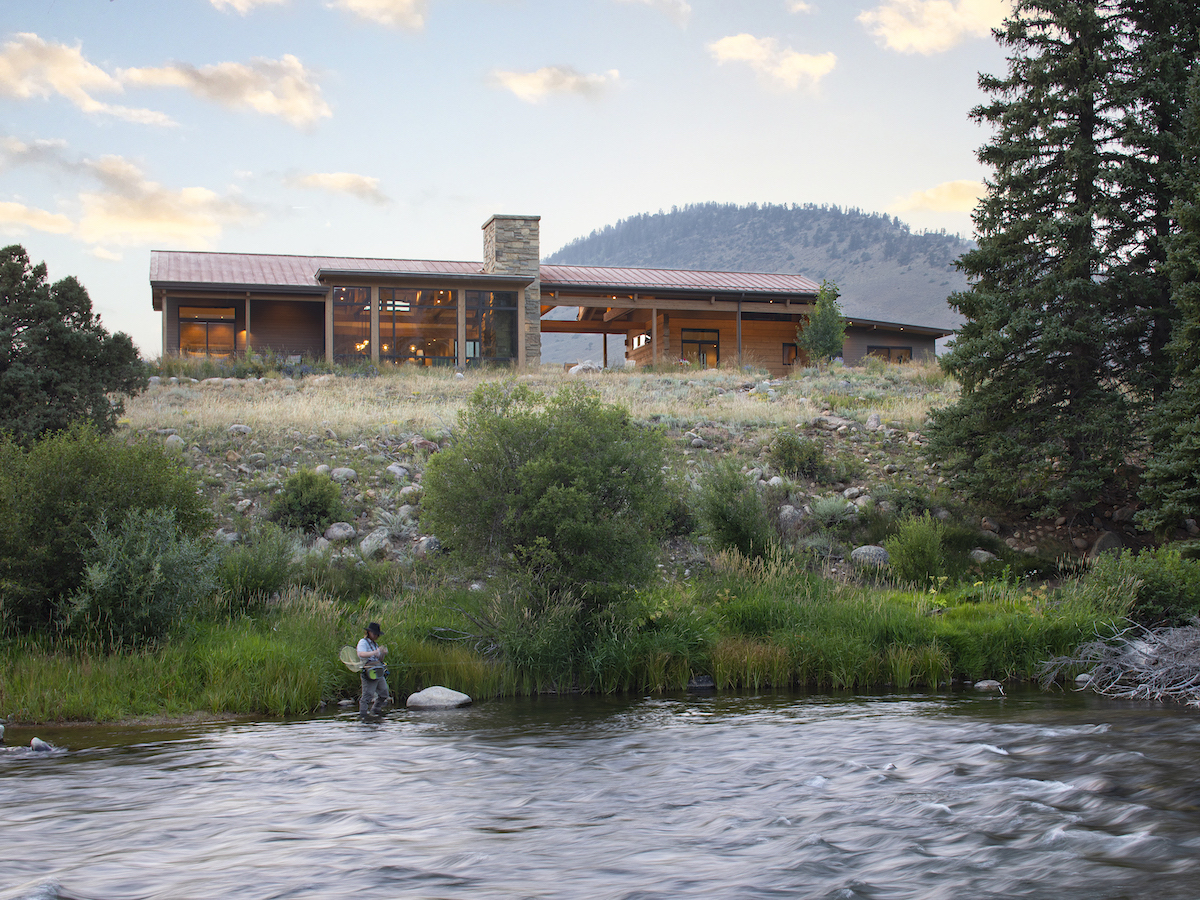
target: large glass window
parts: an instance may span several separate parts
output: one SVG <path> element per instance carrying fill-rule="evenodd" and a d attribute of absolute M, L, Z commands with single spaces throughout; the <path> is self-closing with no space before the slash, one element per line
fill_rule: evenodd
<path fill-rule="evenodd" d="M 682 329 L 680 341 L 681 345 L 681 359 L 685 360 L 702 368 L 717 368 L 719 361 L 719 330 Z"/>
<path fill-rule="evenodd" d="M 467 340 L 466 353 L 468 364 L 476 364 L 482 362 L 510 362 L 518 357 L 517 335 L 517 292 L 466 291 L 466 333 Z"/>
<path fill-rule="evenodd" d="M 234 355 L 236 348 L 234 308 L 179 307 L 179 352 L 181 356 L 194 357 L 227 358 Z"/>
<path fill-rule="evenodd" d="M 912 358 L 912 347 L 867 346 L 867 356 L 879 358 L 892 362 L 901 363 L 911 362 Z"/>
<path fill-rule="evenodd" d="M 454 290 L 421 290 L 384 288 L 380 290 L 380 359 L 385 361 L 414 363 L 427 366 L 456 364 L 457 348 L 457 298 Z"/>
<path fill-rule="evenodd" d="M 333 292 L 333 348 L 335 361 L 353 363 L 371 358 L 370 341 L 370 316 L 371 292 L 369 287 L 334 287 Z"/>

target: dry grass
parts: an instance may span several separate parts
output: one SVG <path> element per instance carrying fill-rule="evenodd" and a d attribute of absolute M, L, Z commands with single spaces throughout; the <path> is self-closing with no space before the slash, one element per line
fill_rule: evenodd
<path fill-rule="evenodd" d="M 157 385 L 127 403 L 125 420 L 134 431 L 174 428 L 185 436 L 215 435 L 235 423 L 249 425 L 260 438 L 275 435 L 286 440 L 332 430 L 344 441 L 407 433 L 438 434 L 453 428 L 458 411 L 480 383 L 514 378 L 550 393 L 575 377 L 549 365 L 536 373 L 516 375 L 504 370 L 470 372 L 460 379 L 451 371 L 398 369 L 373 378 L 312 376 L 296 381 L 280 378 L 234 382 Z M 734 430 L 804 426 L 828 410 L 864 422 L 873 413 L 900 428 L 918 430 L 931 408 L 953 400 L 957 387 L 931 364 L 803 370 L 790 378 L 772 383 L 773 394 L 747 388 L 763 383 L 765 375 L 725 370 L 685 371 L 614 371 L 584 376 L 606 402 L 624 405 L 636 419 L 660 422 L 673 429 L 688 429 L 708 422 Z"/>

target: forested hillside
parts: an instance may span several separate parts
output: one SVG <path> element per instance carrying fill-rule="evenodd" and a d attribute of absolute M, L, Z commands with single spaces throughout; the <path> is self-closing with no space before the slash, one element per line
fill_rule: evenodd
<path fill-rule="evenodd" d="M 837 282 L 847 315 L 912 324 L 958 327 L 962 319 L 945 304 L 950 293 L 966 288 L 966 278 L 955 269 L 954 261 L 974 244 L 958 236 L 939 232 L 914 233 L 896 217 L 833 206 L 742 205 L 706 203 L 628 218 L 573 241 L 544 259 L 547 263 L 798 273 L 819 281 L 827 279 Z M 570 361 L 581 355 L 599 353 L 599 338 L 584 339 L 576 348 L 575 336 L 546 336 L 545 361 Z"/>

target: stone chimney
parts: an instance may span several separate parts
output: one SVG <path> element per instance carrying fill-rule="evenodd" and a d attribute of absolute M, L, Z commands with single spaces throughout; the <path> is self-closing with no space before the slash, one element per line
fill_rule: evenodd
<path fill-rule="evenodd" d="M 524 303 L 518 303 L 520 320 L 517 326 L 523 330 L 526 367 L 535 368 L 540 364 L 540 251 L 539 228 L 540 216 L 494 215 L 483 225 L 484 237 L 484 271 L 489 274 L 532 276 L 533 282 L 524 290 Z"/>

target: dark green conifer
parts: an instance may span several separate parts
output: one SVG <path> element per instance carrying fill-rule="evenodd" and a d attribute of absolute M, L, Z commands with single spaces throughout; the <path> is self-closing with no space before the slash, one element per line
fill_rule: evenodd
<path fill-rule="evenodd" d="M 1124 393 L 1114 379 L 1112 302 L 1101 227 L 1112 200 L 1105 190 L 1115 168 L 1113 119 L 1109 106 L 1114 78 L 1110 52 L 1118 35 L 1109 5 L 1093 0 L 1020 0 L 997 38 L 1011 50 L 1006 77 L 982 75 L 979 82 L 991 99 L 973 111 L 973 117 L 994 127 L 993 137 L 978 154 L 994 173 L 975 216 L 979 246 L 959 261 L 973 285 L 949 300 L 967 319 L 943 365 L 961 381 L 961 400 L 936 415 L 932 432 L 934 452 L 951 462 L 963 488 L 977 499 L 1044 513 L 1094 498 L 1124 454 L 1131 425 Z"/>

